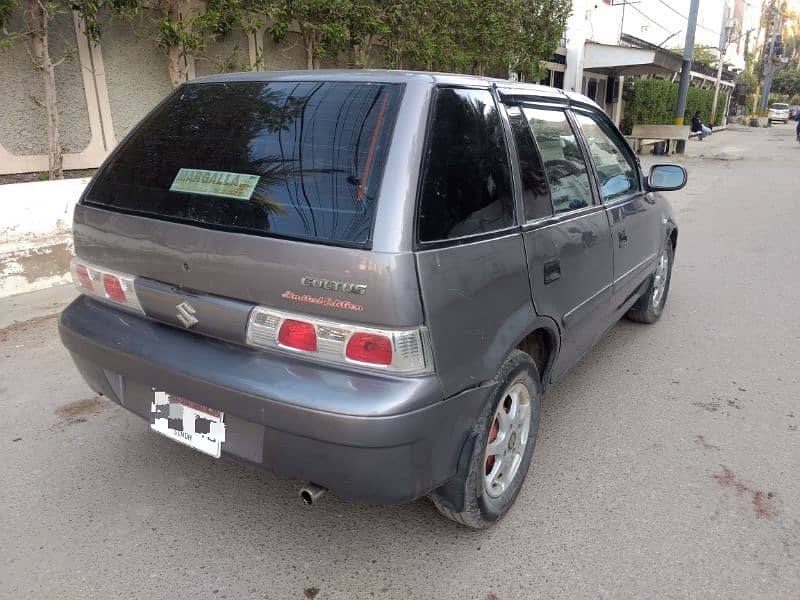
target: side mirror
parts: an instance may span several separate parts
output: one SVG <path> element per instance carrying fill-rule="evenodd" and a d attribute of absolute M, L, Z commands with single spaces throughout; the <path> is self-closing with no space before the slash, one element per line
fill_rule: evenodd
<path fill-rule="evenodd" d="M 629 191 L 632 187 L 631 182 L 627 175 L 623 173 L 620 173 L 609 178 L 602 182 L 601 187 L 601 193 L 604 198 L 613 198 Z"/>
<path fill-rule="evenodd" d="M 687 171 L 681 166 L 673 164 L 659 164 L 652 167 L 645 183 L 647 191 L 675 191 L 684 187 L 687 182 Z"/>

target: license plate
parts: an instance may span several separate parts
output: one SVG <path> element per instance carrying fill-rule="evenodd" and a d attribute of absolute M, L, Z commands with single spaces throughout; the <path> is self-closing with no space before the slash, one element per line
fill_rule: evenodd
<path fill-rule="evenodd" d="M 221 451 L 221 445 L 225 440 L 225 426 L 223 420 L 223 413 L 214 409 L 192 402 L 184 398 L 161 391 L 155 391 L 154 400 L 151 406 L 151 429 L 173 440 L 216 458 L 220 457 Z"/>

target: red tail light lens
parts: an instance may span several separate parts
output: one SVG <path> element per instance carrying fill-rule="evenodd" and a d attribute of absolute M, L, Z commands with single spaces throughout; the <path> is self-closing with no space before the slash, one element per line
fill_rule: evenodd
<path fill-rule="evenodd" d="M 103 301 L 110 302 L 118 306 L 140 313 L 144 313 L 137 297 L 134 284 L 136 276 L 109 270 L 84 261 L 78 257 L 74 257 L 71 262 L 71 271 L 73 280 L 80 293 Z"/>
<path fill-rule="evenodd" d="M 346 347 L 346 357 L 351 360 L 366 363 L 378 365 L 392 365 L 392 342 L 388 337 L 377 334 L 361 332 L 357 332 L 352 335 Z"/>
<path fill-rule="evenodd" d="M 127 304 L 127 299 L 121 282 L 119 278 L 113 275 L 107 274 L 103 274 L 102 280 L 104 289 L 107 296 L 114 301 L 123 304 Z"/>
<path fill-rule="evenodd" d="M 278 336 L 278 341 L 281 345 L 292 348 L 305 351 L 313 352 L 317 352 L 317 338 L 316 329 L 313 324 L 286 318 L 281 325 Z"/>
<path fill-rule="evenodd" d="M 85 289 L 89 291 L 94 291 L 94 287 L 90 276 L 87 268 L 83 265 L 77 265 L 75 272 L 77 276 L 80 286 Z"/>

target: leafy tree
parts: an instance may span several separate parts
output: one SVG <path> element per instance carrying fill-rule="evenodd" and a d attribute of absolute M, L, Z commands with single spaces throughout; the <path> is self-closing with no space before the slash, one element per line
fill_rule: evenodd
<path fill-rule="evenodd" d="M 715 48 L 710 46 L 695 45 L 693 51 L 693 64 L 707 68 L 714 68 L 717 64 L 719 51 Z M 683 54 L 683 47 L 678 48 L 673 48 L 672 51 L 679 54 Z"/>
<path fill-rule="evenodd" d="M 516 40 L 512 54 L 511 66 L 513 70 L 528 78 L 538 78 L 541 71 L 541 61 L 550 59 L 554 53 L 563 34 L 567 20 L 572 10 L 572 3 L 568 0 L 517 0 L 518 27 Z"/>
<path fill-rule="evenodd" d="M 434 5 L 423 0 L 396 0 L 385 3 L 386 32 L 384 38 L 388 63 L 395 68 L 418 68 L 484 74 L 490 69 L 506 73 L 509 68 L 530 78 L 538 74 L 542 60 L 550 59 L 562 34 L 571 9 L 571 3 L 560 0 L 441 0 Z"/>
<path fill-rule="evenodd" d="M 348 16 L 351 2 L 347 0 L 284 0 L 278 4 L 275 14 L 275 21 L 270 31 L 276 43 L 282 41 L 294 22 L 298 27 L 303 40 L 306 56 L 307 69 L 319 69 L 321 58 L 334 57 L 347 46 L 348 38 Z"/>
<path fill-rule="evenodd" d="M 377 38 L 384 36 L 388 33 L 388 25 L 384 7 L 379 0 L 351 0 L 347 16 L 347 30 L 350 55 L 349 61 L 350 65 L 356 68 L 365 68 L 369 66 L 371 52 Z"/>
<path fill-rule="evenodd" d="M 446 56 L 450 54 L 454 44 L 450 31 L 449 23 L 453 21 L 451 10 L 452 0 L 443 0 L 434 7 L 427 0 L 388 0 L 383 2 L 386 31 L 384 38 L 385 48 L 385 62 L 393 69 L 418 69 L 431 70 Z"/>
<path fill-rule="evenodd" d="M 774 75 L 772 86 L 772 91 L 789 96 L 790 97 L 800 94 L 800 71 L 785 69 Z"/>

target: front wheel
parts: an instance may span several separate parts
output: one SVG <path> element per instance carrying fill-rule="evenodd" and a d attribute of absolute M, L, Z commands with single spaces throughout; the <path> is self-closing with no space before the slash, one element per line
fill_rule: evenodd
<path fill-rule="evenodd" d="M 461 511 L 452 510 L 439 491 L 431 492 L 430 497 L 437 509 L 446 517 L 468 527 L 479 529 L 488 527 L 498 521 L 512 506 L 521 488 L 529 468 L 538 432 L 541 394 L 541 385 L 536 365 L 529 355 L 516 349 L 505 361 L 498 374 L 498 383 L 492 401 L 488 403 L 473 432 L 475 440 L 471 453 L 468 471 L 463 482 L 464 505 Z"/>
<path fill-rule="evenodd" d="M 644 293 L 628 312 L 625 316 L 630 320 L 642 323 L 653 323 L 659 319 L 665 306 L 669 290 L 674 253 L 671 241 L 667 239 L 657 262 L 656 268 Z"/>

